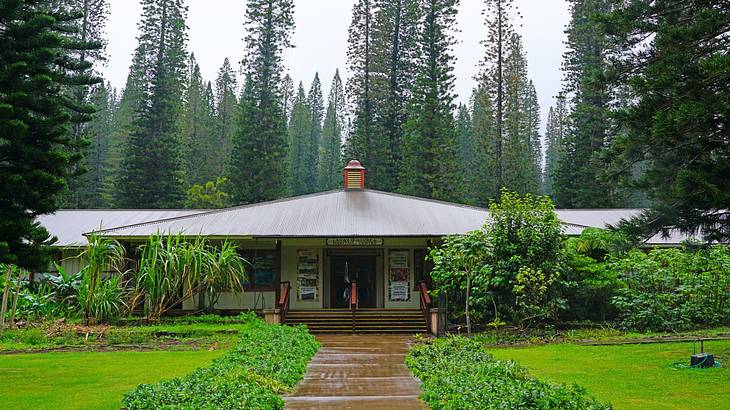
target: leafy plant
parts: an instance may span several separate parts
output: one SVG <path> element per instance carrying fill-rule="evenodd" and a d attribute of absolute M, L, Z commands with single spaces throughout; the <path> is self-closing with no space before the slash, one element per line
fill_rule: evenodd
<path fill-rule="evenodd" d="M 422 399 L 433 409 L 451 409 L 455 410 L 476 409 L 484 410 L 491 409 L 608 409 L 611 407 L 601 403 L 586 393 L 584 389 L 576 385 L 555 385 L 532 378 L 525 369 L 515 362 L 498 360 L 486 352 L 478 339 L 453 336 L 413 347 L 406 358 L 406 364 L 422 382 Z"/>
<path fill-rule="evenodd" d="M 620 277 L 627 285 L 612 300 L 619 312 L 622 326 L 629 329 L 660 331 L 675 331 L 694 328 L 705 325 L 727 324 L 730 317 L 730 250 L 726 247 L 718 246 L 712 248 L 692 251 L 680 249 L 656 249 L 646 253 L 637 250 L 629 252 L 625 257 L 611 260 L 607 268 Z"/>
<path fill-rule="evenodd" d="M 232 351 L 214 362 L 211 366 L 197 370 L 186 376 L 152 385 L 142 385 L 124 396 L 124 408 L 131 410 L 155 408 L 178 409 L 203 408 L 250 409 L 283 409 L 284 403 L 280 396 L 290 391 L 304 375 L 307 364 L 319 346 L 313 336 L 308 333 L 305 327 L 291 327 L 268 324 L 259 319 L 255 319 L 240 333 L 241 340 Z"/>
<path fill-rule="evenodd" d="M 88 239 L 88 246 L 79 256 L 86 265 L 82 270 L 82 285 L 79 289 L 79 302 L 82 306 L 85 322 L 88 325 L 93 319 L 100 320 L 93 313 L 100 305 L 95 303 L 95 298 L 99 293 L 99 287 L 108 285 L 102 284 L 102 275 L 106 273 L 121 274 L 120 270 L 125 261 L 126 253 L 125 248 L 115 240 L 102 237 L 93 232 Z M 115 282 L 119 285 L 119 280 Z"/>
<path fill-rule="evenodd" d="M 445 292 L 453 296 L 463 292 L 465 294 L 464 301 L 464 311 L 468 334 L 472 331 L 470 306 L 474 304 L 481 307 L 489 296 L 487 286 L 489 271 L 487 263 L 490 250 L 488 239 L 484 230 L 476 230 L 463 235 L 457 235 L 445 237 L 441 245 L 430 250 L 429 257 L 434 264 L 431 276 L 434 282 L 436 293 Z M 478 311 L 483 312 L 484 308 Z"/>

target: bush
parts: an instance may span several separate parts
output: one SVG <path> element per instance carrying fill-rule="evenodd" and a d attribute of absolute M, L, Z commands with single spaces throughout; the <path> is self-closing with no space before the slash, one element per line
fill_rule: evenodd
<path fill-rule="evenodd" d="M 606 409 L 610 408 L 587 394 L 584 389 L 576 385 L 554 385 L 530 377 L 525 369 L 515 362 L 496 360 L 484 350 L 479 341 L 473 339 L 460 337 L 450 337 L 412 348 L 405 361 L 413 372 L 423 383 L 423 400 L 433 409 L 583 409 Z"/>
<path fill-rule="evenodd" d="M 281 395 L 291 390 L 305 374 L 307 364 L 319 346 L 312 335 L 308 333 L 305 327 L 292 327 L 267 324 L 256 318 L 241 333 L 241 340 L 231 352 L 213 362 L 211 366 L 199 369 L 186 376 L 152 385 L 141 385 L 124 397 L 124 407 L 131 410 L 136 409 L 162 408 L 173 409 L 214 409 L 218 408 L 235 409 L 281 409 L 284 405 Z"/>
<path fill-rule="evenodd" d="M 618 291 L 618 296 L 613 298 L 613 303 L 619 311 L 622 327 L 629 329 L 643 331 L 677 331 L 700 327 L 727 324 L 730 319 L 730 248 L 717 246 L 707 249 L 696 250 L 670 249 L 656 249 L 646 253 L 637 250 L 629 252 L 624 258 L 614 259 L 607 267 L 626 282 L 626 288 Z"/>

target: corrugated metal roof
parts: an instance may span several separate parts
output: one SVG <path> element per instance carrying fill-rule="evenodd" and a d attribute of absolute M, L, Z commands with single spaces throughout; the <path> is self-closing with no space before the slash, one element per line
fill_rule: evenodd
<path fill-rule="evenodd" d="M 372 190 L 360 191 L 348 191 L 338 190 L 204 213 L 106 230 L 104 234 L 115 237 L 143 237 L 160 232 L 180 233 L 191 236 L 290 237 L 332 237 L 377 236 L 389 237 L 408 236 L 436 237 L 467 232 L 482 227 L 488 216 L 487 209 Z M 571 212 L 557 211 L 559 216 L 566 213 L 566 220 L 562 217 L 565 235 L 579 235 L 586 226 L 604 227 L 602 212 L 597 210 L 582 214 Z M 614 222 L 615 215 L 608 215 L 607 220 Z M 619 212 L 617 216 L 625 215 Z"/>
<path fill-rule="evenodd" d="M 203 212 L 203 210 L 59 210 L 55 213 L 41 216 L 37 219 L 52 235 L 57 237 L 58 241 L 54 246 L 71 247 L 84 246 L 88 243 L 84 233 L 96 230 L 129 225 Z"/>
<path fill-rule="evenodd" d="M 218 210 L 61 210 L 52 215 L 44 215 L 38 219 L 51 233 L 59 238 L 58 246 L 84 246 L 87 242 L 83 234 L 98 230 L 111 237 L 124 238 L 146 237 L 159 232 L 179 233 L 191 236 L 234 237 L 351 237 L 359 236 L 394 237 L 402 236 L 433 237 L 462 233 L 481 228 L 489 215 L 486 209 L 372 190 L 360 191 L 337 190 L 262 203 Z M 563 224 L 563 232 L 568 235 L 578 235 L 587 227 L 604 228 L 642 213 L 640 209 L 560 209 L 556 211 Z M 659 233 L 646 242 L 652 245 L 677 245 L 688 237 L 672 231 L 670 237 L 663 239 Z"/>

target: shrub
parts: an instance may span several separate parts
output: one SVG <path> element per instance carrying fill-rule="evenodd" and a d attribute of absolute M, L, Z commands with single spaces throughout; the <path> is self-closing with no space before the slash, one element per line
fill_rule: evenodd
<path fill-rule="evenodd" d="M 656 249 L 646 253 L 637 250 L 629 252 L 625 257 L 615 259 L 608 264 L 609 269 L 622 278 L 626 284 L 626 288 L 619 290 L 617 296 L 613 298 L 613 303 L 619 311 L 621 324 L 624 328 L 642 331 L 678 331 L 704 326 L 726 324 L 730 317 L 730 248 L 717 246 L 707 249 L 694 250 L 672 249 Z"/>
<path fill-rule="evenodd" d="M 587 394 L 584 389 L 576 385 L 554 385 L 530 377 L 525 369 L 515 362 L 497 360 L 487 353 L 479 341 L 470 338 L 450 337 L 412 348 L 405 361 L 413 372 L 423 383 L 422 399 L 433 409 L 548 409 L 606 409 L 610 408 Z"/>
<path fill-rule="evenodd" d="M 307 364 L 319 346 L 312 335 L 308 333 L 305 327 L 292 327 L 267 324 L 256 318 L 241 333 L 241 340 L 228 354 L 218 359 L 209 367 L 196 370 L 189 375 L 152 385 L 141 385 L 124 397 L 124 407 L 131 410 L 155 408 L 178 409 L 200 408 L 205 409 L 223 408 L 230 409 L 281 409 L 284 405 L 281 395 L 291 390 L 304 375 Z"/>

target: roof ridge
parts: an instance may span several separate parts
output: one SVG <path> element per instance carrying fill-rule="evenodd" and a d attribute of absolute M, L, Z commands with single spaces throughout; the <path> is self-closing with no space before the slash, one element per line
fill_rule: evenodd
<path fill-rule="evenodd" d="M 360 192 L 374 192 L 380 194 L 408 199 L 418 200 L 428 202 L 451 206 L 463 207 L 464 208 L 482 211 L 489 211 L 488 208 L 465 204 L 452 202 L 430 198 L 426 198 L 410 195 L 390 192 L 377 190 L 373 189 L 369 189 Z M 357 191 L 351 191 L 354 192 L 359 192 Z"/>

